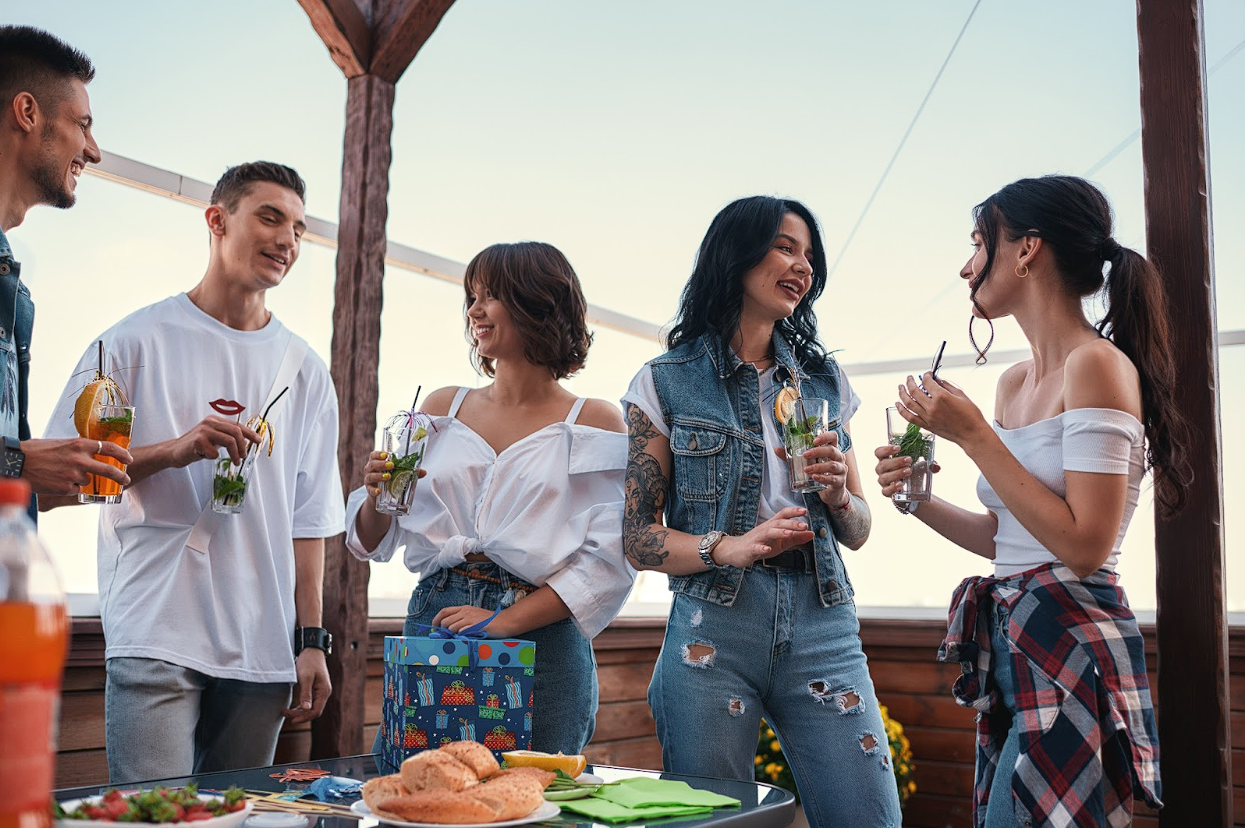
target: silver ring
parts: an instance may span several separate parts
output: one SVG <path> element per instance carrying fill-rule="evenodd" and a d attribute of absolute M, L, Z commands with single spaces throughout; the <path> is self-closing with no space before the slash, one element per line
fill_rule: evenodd
<path fill-rule="evenodd" d="M 102 454 L 102 441 L 97 440 L 97 454 Z"/>

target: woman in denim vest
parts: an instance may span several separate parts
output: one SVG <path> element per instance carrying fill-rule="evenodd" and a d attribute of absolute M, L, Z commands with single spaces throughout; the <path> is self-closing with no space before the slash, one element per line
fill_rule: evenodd
<path fill-rule="evenodd" d="M 840 368 L 818 340 L 812 304 L 824 290 L 827 274 L 824 248 L 816 221 L 804 204 L 760 195 L 731 203 L 715 217 L 701 245 L 693 274 L 686 285 L 666 353 L 642 367 L 623 399 L 629 431 L 623 547 L 633 567 L 666 572 L 674 595 L 664 643 L 648 693 L 668 771 L 752 780 L 760 717 L 765 717 L 778 736 L 797 783 L 810 825 L 867 828 L 900 825 L 900 811 L 886 734 L 858 634 L 859 627 L 839 545 L 858 549 L 871 531 L 847 424 L 858 403 Z M 801 495 L 790 488 L 775 400 L 785 386 L 828 402 L 834 428 L 816 439 L 806 470 L 823 489 Z"/>

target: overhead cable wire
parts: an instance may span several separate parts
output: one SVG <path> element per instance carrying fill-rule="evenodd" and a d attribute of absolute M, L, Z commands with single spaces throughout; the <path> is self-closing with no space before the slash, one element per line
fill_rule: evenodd
<path fill-rule="evenodd" d="M 829 279 L 836 271 L 871 208 L 876 197 L 881 190 L 906 143 L 958 46 L 982 0 L 976 0 L 942 64 L 937 72 L 879 180 L 829 270 L 828 275 Z"/>
<path fill-rule="evenodd" d="M 1084 173 L 1084 177 L 1091 178 L 1141 137 L 1141 129 L 1136 129 L 1088 170 Z M 1220 69 L 1232 58 L 1242 52 L 1247 41 L 1241 41 L 1215 64 L 1208 70 L 1209 77 Z"/>

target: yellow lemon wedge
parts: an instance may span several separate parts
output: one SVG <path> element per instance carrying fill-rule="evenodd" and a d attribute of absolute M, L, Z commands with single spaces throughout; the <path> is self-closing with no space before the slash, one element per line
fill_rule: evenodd
<path fill-rule="evenodd" d="M 549 754 L 535 751 L 518 750 L 503 752 L 502 756 L 509 768 L 520 767 L 534 767 L 548 771 L 561 770 L 573 778 L 579 776 L 585 769 L 588 760 L 582 755 Z"/>
<path fill-rule="evenodd" d="M 128 405 L 125 395 L 115 381 L 107 377 L 97 377 L 83 388 L 75 402 L 74 421 L 76 431 L 82 437 L 90 437 L 92 433 L 98 429 L 98 408 L 102 405 Z"/>
<path fill-rule="evenodd" d="M 785 424 L 792 418 L 795 401 L 801 397 L 798 389 L 789 385 L 785 385 L 776 396 L 774 406 L 775 415 L 777 419 L 781 424 Z"/>

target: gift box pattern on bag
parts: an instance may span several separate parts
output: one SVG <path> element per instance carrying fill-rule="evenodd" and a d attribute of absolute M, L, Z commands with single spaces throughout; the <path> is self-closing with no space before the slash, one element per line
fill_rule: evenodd
<path fill-rule="evenodd" d="M 474 640 L 388 636 L 385 641 L 385 665 L 382 734 L 385 762 L 396 767 L 407 757 L 421 750 L 464 739 L 478 741 L 493 751 L 500 761 L 502 751 L 531 748 L 535 644 L 524 640 Z"/>

